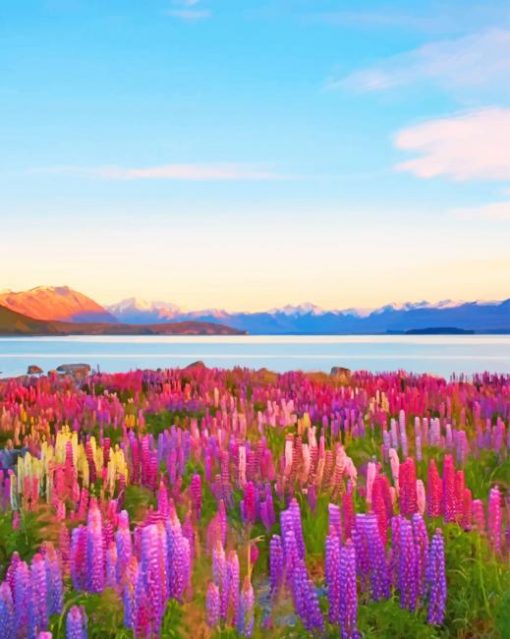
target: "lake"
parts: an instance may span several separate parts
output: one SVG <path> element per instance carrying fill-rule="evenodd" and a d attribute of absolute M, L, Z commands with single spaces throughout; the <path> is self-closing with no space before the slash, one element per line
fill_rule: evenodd
<path fill-rule="evenodd" d="M 329 371 L 333 365 L 376 372 L 400 369 L 418 373 L 428 372 L 448 377 L 454 372 L 469 374 L 482 371 L 510 373 L 510 336 L 465 335 L 461 336 L 149 336 L 91 336 L 0 338 L 0 370 L 3 377 L 26 373 L 27 365 L 36 364 L 46 371 L 64 363 L 84 362 L 105 371 L 126 371 L 138 368 L 183 367 L 196 360 L 202 360 L 209 366 L 228 368 L 238 365 L 253 368 L 265 367 L 277 371 L 296 369 Z"/>

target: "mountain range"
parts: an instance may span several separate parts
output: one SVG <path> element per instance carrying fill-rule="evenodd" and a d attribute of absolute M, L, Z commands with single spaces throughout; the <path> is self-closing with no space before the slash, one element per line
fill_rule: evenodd
<path fill-rule="evenodd" d="M 425 331 L 432 329 L 453 329 L 483 333 L 510 332 L 510 299 L 499 302 L 455 302 L 448 300 L 433 304 L 424 301 L 399 305 L 387 305 L 374 310 L 358 309 L 324 310 L 310 303 L 294 306 L 286 306 L 262 312 L 249 313 L 245 312 L 233 313 L 217 309 L 209 309 L 201 311 L 186 311 L 171 303 L 142 301 L 132 298 L 107 307 L 108 311 L 121 321 L 133 323 L 139 322 L 184 321 L 194 320 L 221 323 L 254 334 L 348 334 L 399 333 Z"/>
<path fill-rule="evenodd" d="M 154 332 L 157 326 L 179 323 L 204 323 L 215 326 L 220 330 L 220 326 L 252 334 L 375 334 L 416 332 L 447 332 L 510 333 L 510 299 L 494 302 L 455 302 L 448 300 L 434 304 L 424 301 L 416 303 L 390 304 L 374 310 L 360 309 L 326 310 L 309 303 L 296 306 L 289 305 L 262 312 L 230 312 L 219 309 L 209 309 L 194 311 L 183 310 L 177 304 L 166 302 L 153 302 L 130 298 L 105 307 L 68 287 L 39 287 L 26 292 L 0 294 L 0 305 L 32 318 L 73 323 L 97 322 L 111 327 L 100 329 L 110 334 L 123 331 L 118 324 L 143 327 Z"/>

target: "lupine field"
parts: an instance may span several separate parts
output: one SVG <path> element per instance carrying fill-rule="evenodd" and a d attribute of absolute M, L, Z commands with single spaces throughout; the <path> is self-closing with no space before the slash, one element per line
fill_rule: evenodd
<path fill-rule="evenodd" d="M 186 369 L 91 375 L 81 380 L 55 375 L 0 380 L 0 635 L 2 639 L 169 638 L 303 637 L 380 638 L 509 638 L 510 630 L 510 376 L 484 375 L 446 379 L 402 373 L 281 374 L 243 369 L 217 370 L 198 364 Z"/>

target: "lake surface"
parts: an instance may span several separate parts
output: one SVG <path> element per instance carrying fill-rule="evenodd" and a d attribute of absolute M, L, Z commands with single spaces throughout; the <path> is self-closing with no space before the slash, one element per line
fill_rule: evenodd
<path fill-rule="evenodd" d="M 482 371 L 510 373 L 510 336 L 493 336 L 470 335 L 466 336 L 196 336 L 95 336 L 0 338 L 0 369 L 2 376 L 25 374 L 28 365 L 36 364 L 46 371 L 64 363 L 84 362 L 105 371 L 126 371 L 139 368 L 183 367 L 196 360 L 202 360 L 209 366 L 228 368 L 238 365 L 253 368 L 265 367 L 278 371 L 297 369 L 329 371 L 333 365 L 376 372 L 400 369 L 418 373 L 427 372 L 448 377 L 453 373 L 471 374 Z"/>

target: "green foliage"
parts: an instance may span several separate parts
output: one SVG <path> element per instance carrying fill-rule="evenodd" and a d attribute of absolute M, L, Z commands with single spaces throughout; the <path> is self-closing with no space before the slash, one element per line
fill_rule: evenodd
<path fill-rule="evenodd" d="M 147 509 L 151 506 L 156 506 L 156 498 L 153 492 L 145 487 L 131 484 L 125 488 L 124 509 L 127 510 L 131 522 L 138 522 L 142 520 Z"/>
<path fill-rule="evenodd" d="M 161 639 L 184 639 L 186 635 L 184 633 L 183 613 L 180 605 L 174 600 L 169 600 L 165 612 L 162 622 L 161 633 Z"/>
<path fill-rule="evenodd" d="M 446 561 L 446 575 L 448 586 L 448 595 L 445 625 L 448 630 L 448 636 L 464 639 L 472 637 L 483 637 L 487 639 L 504 639 L 510 635 L 499 632 L 497 628 L 508 628 L 509 619 L 508 610 L 504 604 L 508 602 L 510 587 L 510 566 L 492 553 L 485 539 L 477 533 L 467 533 L 455 525 L 444 526 Z"/>
<path fill-rule="evenodd" d="M 56 531 L 54 527 L 54 518 L 49 508 L 40 506 L 36 511 L 21 511 L 19 527 L 14 529 L 12 523 L 13 512 L 8 512 L 0 515 L 0 576 L 3 578 L 13 552 L 17 551 L 23 560 L 30 561 L 39 548 L 43 541 L 56 541 Z"/>
<path fill-rule="evenodd" d="M 358 627 L 365 639 L 435 639 L 440 637 L 439 631 L 434 627 L 426 624 L 425 610 L 421 609 L 414 614 L 401 608 L 397 599 L 393 598 L 379 602 L 369 602 L 359 606 Z"/>
<path fill-rule="evenodd" d="M 494 451 L 481 451 L 478 457 L 469 457 L 464 466 L 466 480 L 466 484 L 472 491 L 474 498 L 486 498 L 491 487 L 497 483 L 510 488 L 510 458 L 502 462 Z"/>

